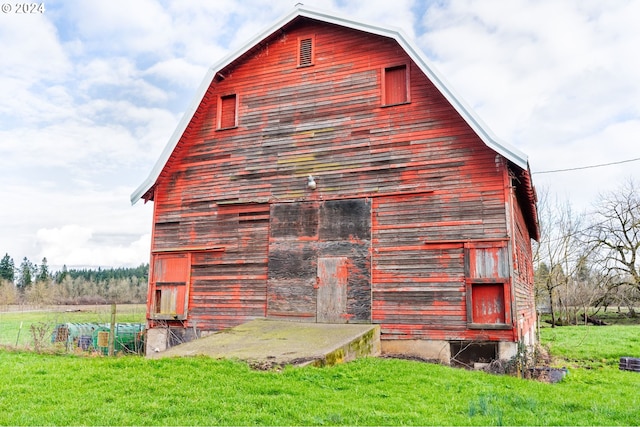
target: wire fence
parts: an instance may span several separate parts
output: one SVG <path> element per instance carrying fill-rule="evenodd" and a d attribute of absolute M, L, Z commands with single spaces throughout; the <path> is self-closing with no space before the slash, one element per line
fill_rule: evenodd
<path fill-rule="evenodd" d="M 14 348 L 38 351 L 73 352 L 90 352 L 107 354 L 109 334 L 111 333 L 111 305 L 52 306 L 0 305 L 0 346 Z M 114 342 L 116 353 L 141 353 L 143 348 L 146 311 L 145 304 L 117 305 L 113 329 L 115 333 Z"/>

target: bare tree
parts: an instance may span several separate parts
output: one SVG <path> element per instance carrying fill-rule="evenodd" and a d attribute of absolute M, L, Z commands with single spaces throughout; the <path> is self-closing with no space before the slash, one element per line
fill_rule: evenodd
<path fill-rule="evenodd" d="M 571 285 L 584 260 L 588 254 L 581 239 L 581 235 L 584 224 L 584 214 L 575 214 L 568 202 L 561 203 L 556 200 L 552 205 L 549 199 L 548 192 L 541 192 L 538 206 L 540 218 L 541 237 L 534 249 L 534 264 L 536 271 L 536 285 L 539 294 L 544 294 L 550 310 L 553 327 L 557 324 L 556 311 L 562 307 L 564 314 L 568 313 L 567 307 L 570 302 L 568 296 L 572 295 Z"/>
<path fill-rule="evenodd" d="M 589 243 L 594 247 L 603 273 L 608 277 L 610 288 L 615 288 L 628 286 L 640 292 L 640 270 L 638 265 L 640 254 L 640 193 L 637 185 L 632 179 L 628 179 L 618 190 L 609 192 L 601 195 L 595 209 L 594 218 L 594 223 L 589 230 Z M 631 303 L 631 315 L 635 314 Z"/>

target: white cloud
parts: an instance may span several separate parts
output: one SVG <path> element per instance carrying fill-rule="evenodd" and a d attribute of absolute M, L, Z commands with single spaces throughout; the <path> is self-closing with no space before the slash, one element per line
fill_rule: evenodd
<path fill-rule="evenodd" d="M 156 1 L 150 0 L 138 0 L 134 2 L 125 0 L 91 1 L 76 0 L 64 2 L 63 11 L 72 23 L 75 36 L 91 49 L 99 49 L 109 54 L 124 52 L 128 54 L 137 53 L 148 54 L 149 52 L 160 53 L 170 44 L 172 35 L 172 19 L 165 9 Z"/>
<path fill-rule="evenodd" d="M 28 84 L 33 84 L 43 80 L 50 80 L 62 78 L 69 72 L 71 65 L 57 37 L 57 32 L 53 23 L 49 21 L 45 15 L 33 14 L 1 13 L 0 18 L 0 40 L 2 40 L 2 69 L 1 78 L 18 78 Z"/>
<path fill-rule="evenodd" d="M 11 236 L 10 242 L 3 241 L 2 249 L 16 259 L 20 259 L 25 255 L 35 262 L 46 256 L 52 268 L 60 268 L 64 263 L 68 266 L 103 266 L 136 265 L 148 261 L 150 236 L 152 205 L 141 204 L 134 209 L 130 206 L 128 199 L 131 187 L 96 188 L 105 185 L 90 181 L 63 184 L 42 180 L 33 180 L 27 185 L 15 183 L 0 187 L 0 198 L 11 201 L 0 212 L 0 236 Z"/>
<path fill-rule="evenodd" d="M 191 89 L 199 84 L 206 73 L 208 67 L 199 66 L 189 62 L 183 58 L 174 58 L 167 60 L 158 62 L 146 70 L 143 74 L 157 77 L 165 80 L 175 85 L 186 87 Z"/>
<path fill-rule="evenodd" d="M 47 257 L 48 264 L 54 269 L 60 268 L 63 264 L 69 267 L 91 267 L 120 265 L 125 266 L 134 266 L 148 262 L 150 246 L 150 234 L 144 234 L 135 240 L 122 244 L 109 244 L 109 242 L 97 241 L 94 237 L 94 230 L 74 224 L 69 224 L 59 228 L 43 229 L 38 230 L 36 234 L 37 244 L 43 257 Z"/>

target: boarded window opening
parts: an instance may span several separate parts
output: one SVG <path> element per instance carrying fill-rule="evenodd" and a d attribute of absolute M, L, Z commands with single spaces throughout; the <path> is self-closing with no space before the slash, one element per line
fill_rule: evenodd
<path fill-rule="evenodd" d="M 384 74 L 383 85 L 384 83 L 383 94 L 384 98 L 383 105 L 395 105 L 409 102 L 408 89 L 407 65 L 401 65 L 384 69 Z"/>
<path fill-rule="evenodd" d="M 161 307 L 162 305 L 162 292 L 160 289 L 156 289 L 155 292 L 154 304 L 155 308 L 155 313 L 159 315 L 162 311 Z"/>
<path fill-rule="evenodd" d="M 152 279 L 151 284 L 153 301 L 154 305 L 153 310 L 153 317 L 157 319 L 185 319 L 187 314 L 188 300 L 188 287 L 190 279 L 190 255 L 184 253 L 180 254 L 163 254 L 154 256 Z"/>
<path fill-rule="evenodd" d="M 475 283 L 471 285 L 472 301 L 472 318 L 474 323 L 487 324 L 505 324 L 505 319 L 504 285 L 502 283 L 498 284 L 481 284 Z"/>
<path fill-rule="evenodd" d="M 218 129 L 225 129 L 232 128 L 237 126 L 237 96 L 234 94 L 220 97 L 219 108 L 219 118 Z"/>
<path fill-rule="evenodd" d="M 298 67 L 304 67 L 313 65 L 314 49 L 314 43 L 313 37 L 305 37 L 299 39 L 299 44 Z"/>
<path fill-rule="evenodd" d="M 508 286 L 509 280 L 508 248 L 503 244 L 480 243 L 478 244 L 467 244 L 465 248 L 465 266 L 467 302 L 467 321 L 470 328 L 507 328 L 511 320 L 511 311 L 509 303 L 510 295 Z"/>

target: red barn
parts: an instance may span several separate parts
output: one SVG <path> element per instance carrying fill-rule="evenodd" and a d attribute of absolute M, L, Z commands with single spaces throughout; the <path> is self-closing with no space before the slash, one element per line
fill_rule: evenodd
<path fill-rule="evenodd" d="M 159 331 L 172 344 L 261 317 L 309 322 L 380 324 L 383 353 L 403 353 L 444 360 L 507 357 L 515 355 L 518 343 L 533 344 L 535 320 L 531 240 L 538 237 L 536 202 L 526 155 L 497 139 L 451 89 L 420 52 L 399 30 L 374 26 L 299 6 L 290 14 L 210 69 L 194 100 L 146 181 L 132 194 L 132 200 L 154 201 L 148 310 L 149 331 Z"/>

